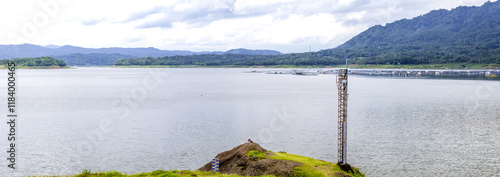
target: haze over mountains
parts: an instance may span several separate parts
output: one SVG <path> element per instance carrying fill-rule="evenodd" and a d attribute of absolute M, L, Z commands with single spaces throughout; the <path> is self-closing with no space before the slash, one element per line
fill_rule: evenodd
<path fill-rule="evenodd" d="M 69 65 L 83 65 L 87 64 L 96 65 L 112 65 L 118 58 L 155 57 L 185 55 L 215 54 L 220 55 L 228 53 L 233 54 L 258 55 L 280 55 L 283 53 L 272 50 L 260 50 L 238 49 L 234 49 L 224 52 L 220 51 L 204 52 L 195 52 L 184 50 L 161 50 L 153 47 L 145 48 L 120 48 L 116 47 L 110 48 L 98 48 L 96 49 L 79 47 L 67 45 L 63 46 L 59 46 L 53 45 L 43 46 L 28 44 L 23 44 L 19 45 L 0 45 L 0 59 L 50 56 L 64 61 Z"/>
<path fill-rule="evenodd" d="M 0 45 L 0 58 L 4 59 L 9 58 L 31 57 L 50 56 L 54 56 L 74 54 L 76 53 L 83 54 L 99 53 L 106 54 L 119 54 L 137 57 L 153 57 L 168 56 L 183 55 L 206 54 L 215 54 L 234 53 L 254 55 L 276 55 L 283 54 L 279 52 L 271 50 L 260 50 L 238 49 L 233 49 L 226 52 L 219 51 L 215 51 L 195 52 L 184 50 L 162 50 L 155 48 L 151 47 L 145 48 L 121 48 L 117 47 L 105 48 L 97 48 L 97 49 L 72 46 L 68 45 L 62 46 L 51 45 L 43 46 L 28 44 L 22 44 L 20 45 Z"/>

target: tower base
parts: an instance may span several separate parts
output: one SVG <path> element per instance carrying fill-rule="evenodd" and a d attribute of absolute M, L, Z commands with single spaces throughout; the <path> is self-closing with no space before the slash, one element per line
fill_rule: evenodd
<path fill-rule="evenodd" d="M 337 163 L 337 164 L 341 169 L 342 170 L 347 172 L 351 171 L 352 172 L 353 171 L 352 167 L 348 164 L 343 164 L 340 162 Z"/>

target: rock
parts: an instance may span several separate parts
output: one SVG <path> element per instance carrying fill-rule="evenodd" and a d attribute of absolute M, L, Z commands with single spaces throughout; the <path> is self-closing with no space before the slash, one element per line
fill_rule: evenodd
<path fill-rule="evenodd" d="M 352 167 L 348 164 L 344 164 L 346 165 L 340 163 L 339 161 L 337 164 L 342 170 L 347 172 L 352 171 L 353 171 Z"/>
<path fill-rule="evenodd" d="M 255 176 L 268 175 L 283 176 L 285 177 L 293 175 L 293 168 L 302 165 L 302 163 L 290 161 L 283 160 L 269 159 L 260 159 L 256 157 L 248 157 L 247 154 L 249 151 L 254 150 L 265 153 L 272 156 L 272 153 L 263 148 L 257 143 L 246 143 L 236 147 L 231 150 L 220 153 L 215 158 L 219 159 L 219 172 L 227 174 L 238 174 L 244 176 Z M 197 170 L 202 171 L 211 171 L 212 167 L 212 163 L 210 162 Z"/>
<path fill-rule="evenodd" d="M 341 172 L 337 172 L 333 174 L 337 177 L 352 177 L 349 175 Z"/>

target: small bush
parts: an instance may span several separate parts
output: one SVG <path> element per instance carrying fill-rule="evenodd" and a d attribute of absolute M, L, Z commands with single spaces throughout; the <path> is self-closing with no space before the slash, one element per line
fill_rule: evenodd
<path fill-rule="evenodd" d="M 259 151 L 253 150 L 252 150 L 248 152 L 247 155 L 249 157 L 258 157 L 259 159 L 263 159 L 267 158 L 267 154 L 264 153 Z"/>
<path fill-rule="evenodd" d="M 87 169 L 84 169 L 82 173 L 78 174 L 77 177 L 85 177 L 90 175 L 91 173 L 91 171 Z"/>
<path fill-rule="evenodd" d="M 104 172 L 98 173 L 98 176 L 103 177 L 115 177 L 126 176 L 122 174 L 119 172 L 115 171 L 111 171 L 109 172 Z"/>

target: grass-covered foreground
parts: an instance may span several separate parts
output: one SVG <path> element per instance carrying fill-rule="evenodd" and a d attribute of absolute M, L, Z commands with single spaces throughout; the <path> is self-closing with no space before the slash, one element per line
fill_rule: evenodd
<path fill-rule="evenodd" d="M 328 176 L 337 176 L 341 174 L 345 173 L 352 176 L 364 176 L 364 174 L 360 172 L 357 168 L 353 167 L 353 171 L 346 172 L 341 170 L 339 166 L 334 163 L 302 156 L 292 154 L 282 153 L 278 153 L 274 152 L 274 155 L 267 155 L 264 153 L 257 151 L 251 151 L 246 155 L 251 156 L 256 156 L 259 158 L 265 158 L 281 160 L 293 161 L 303 163 L 301 166 L 294 168 L 294 176 L 311 176 L 315 177 Z"/>
<path fill-rule="evenodd" d="M 298 177 L 320 177 L 341 176 L 348 175 L 356 177 L 365 176 L 357 168 L 353 167 L 353 171 L 346 172 L 341 170 L 337 164 L 325 161 L 302 156 L 292 154 L 272 152 L 270 156 L 265 153 L 257 151 L 249 151 L 246 156 L 252 157 L 256 157 L 259 159 L 271 159 L 291 161 L 302 163 L 303 165 L 293 168 L 293 176 Z M 170 171 L 158 170 L 150 172 L 146 172 L 137 174 L 126 174 L 115 171 L 103 172 L 93 172 L 85 170 L 81 173 L 70 177 L 74 177 L 137 177 L 186 177 L 190 176 L 207 177 L 239 177 L 239 175 L 233 174 L 222 174 L 214 172 L 189 171 L 187 170 L 172 170 Z M 265 177 L 274 177 L 272 175 Z"/>

